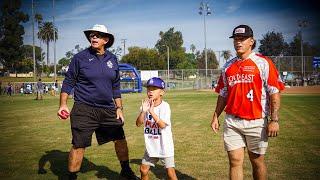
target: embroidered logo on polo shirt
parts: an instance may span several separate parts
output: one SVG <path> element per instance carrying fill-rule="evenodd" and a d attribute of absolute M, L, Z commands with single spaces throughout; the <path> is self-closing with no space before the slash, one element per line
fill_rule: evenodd
<path fill-rule="evenodd" d="M 111 61 L 110 60 L 107 62 L 107 66 L 110 68 L 113 68 L 113 65 Z"/>
<path fill-rule="evenodd" d="M 89 58 L 90 59 L 88 59 L 90 63 L 91 61 L 95 59 L 93 58 Z"/>

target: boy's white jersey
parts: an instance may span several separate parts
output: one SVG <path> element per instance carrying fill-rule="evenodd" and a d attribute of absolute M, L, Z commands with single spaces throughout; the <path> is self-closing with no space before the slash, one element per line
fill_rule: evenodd
<path fill-rule="evenodd" d="M 170 157 L 174 156 L 174 147 L 172 135 L 171 124 L 171 112 L 170 107 L 168 103 L 162 100 L 161 104 L 156 107 L 154 107 L 154 112 L 159 118 L 160 119 L 165 122 L 166 126 L 166 127 L 162 129 L 158 127 L 154 120 L 149 112 L 147 112 L 145 117 L 144 120 L 144 134 L 146 150 L 147 151 L 149 156 L 152 157 Z"/>

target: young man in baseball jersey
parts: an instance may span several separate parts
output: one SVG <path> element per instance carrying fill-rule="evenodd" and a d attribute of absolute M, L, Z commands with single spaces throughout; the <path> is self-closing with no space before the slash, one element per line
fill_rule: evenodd
<path fill-rule="evenodd" d="M 216 133 L 219 128 L 219 123 L 218 118 L 224 109 L 226 113 L 224 124 L 223 136 L 225 148 L 228 154 L 230 167 L 229 171 L 230 175 L 230 179 L 243 179 L 243 169 L 244 153 L 245 147 L 247 148 L 253 171 L 253 179 L 267 179 L 267 171 L 264 158 L 268 144 L 268 137 L 276 137 L 279 131 L 279 125 L 280 91 L 285 88 L 274 65 L 270 59 L 261 55 L 257 54 L 253 52 L 256 43 L 254 38 L 252 29 L 246 25 L 239 25 L 233 31 L 232 37 L 237 56 L 226 63 L 223 68 L 219 79 L 218 86 L 215 90 L 219 94 L 215 111 L 211 123 L 212 130 Z"/>
<path fill-rule="evenodd" d="M 147 94 L 148 98 L 142 101 L 139 115 L 136 121 L 136 125 L 138 126 L 144 125 L 144 132 L 145 144 L 146 148 L 140 169 L 141 175 L 141 179 L 145 180 L 149 179 L 148 174 L 150 166 L 154 166 L 160 159 L 164 164 L 167 171 L 168 179 L 173 180 L 177 179 L 174 167 L 175 167 L 174 158 L 174 147 L 171 128 L 171 112 L 170 107 L 168 103 L 162 100 L 162 96 L 164 95 L 165 84 L 163 80 L 157 77 L 153 77 L 147 81 Z"/>

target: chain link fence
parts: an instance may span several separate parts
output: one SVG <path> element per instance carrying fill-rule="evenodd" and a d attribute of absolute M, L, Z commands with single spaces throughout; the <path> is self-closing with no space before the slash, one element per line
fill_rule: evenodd
<path fill-rule="evenodd" d="M 310 56 L 304 56 L 303 58 L 300 56 L 274 56 L 270 57 L 273 61 L 281 76 L 283 80 L 287 85 L 293 86 L 320 85 L 320 77 L 319 68 L 315 69 L 312 64 L 314 58 Z M 214 88 L 220 75 L 221 69 L 207 69 L 207 73 L 205 69 L 175 69 L 169 71 L 169 77 L 167 70 L 154 70 L 158 72 L 158 77 L 162 78 L 167 84 L 167 89 L 170 90 L 175 89 L 179 90 L 190 89 L 207 89 Z M 36 93 L 36 82 L 12 82 L 12 94 Z M 52 92 L 52 87 L 54 82 L 44 82 L 45 86 L 44 92 Z M 7 86 L 4 81 L 0 90 L 2 95 L 6 93 Z M 126 85 L 122 83 L 121 87 L 128 86 L 128 82 Z M 61 87 L 61 81 L 59 84 L 59 91 Z M 141 71 L 138 72 L 141 74 Z M 31 90 L 27 90 L 31 88 Z"/>
<path fill-rule="evenodd" d="M 283 80 L 286 84 L 293 86 L 300 86 L 315 85 L 319 85 L 320 83 L 320 79 L 319 68 L 314 68 L 313 65 L 313 57 L 311 56 L 303 56 L 305 57 L 297 56 L 271 56 L 270 58 L 272 59 L 277 68 L 280 73 Z"/>
<path fill-rule="evenodd" d="M 320 85 L 319 69 L 314 69 L 312 64 L 313 60 L 313 56 L 304 56 L 303 58 L 300 56 L 271 56 L 270 58 L 272 59 L 281 76 L 282 80 L 288 85 L 292 86 L 313 85 Z M 214 88 L 217 82 L 220 75 L 221 69 L 207 69 L 207 74 L 205 69 L 175 69 L 173 70 L 169 70 L 169 78 L 167 70 L 158 70 L 158 76 L 166 81 L 169 90 L 172 89 L 177 89 L 181 90 L 186 89 L 205 89 Z"/>
<path fill-rule="evenodd" d="M 0 88 L 0 94 L 4 94 L 9 95 L 9 94 L 11 90 L 11 94 L 36 94 L 37 90 L 37 82 L 11 82 L 7 84 L 6 84 Z M 43 82 L 43 90 L 44 94 L 48 94 L 55 95 L 60 92 L 61 87 L 61 83 L 58 83 L 58 87 L 56 89 L 54 86 L 54 82 Z"/>

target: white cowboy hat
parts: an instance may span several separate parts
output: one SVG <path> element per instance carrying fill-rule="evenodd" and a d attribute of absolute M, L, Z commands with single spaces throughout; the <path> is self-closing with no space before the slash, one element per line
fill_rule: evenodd
<path fill-rule="evenodd" d="M 109 33 L 107 29 L 104 25 L 96 24 L 90 29 L 88 29 L 84 31 L 85 34 L 89 42 L 90 42 L 90 38 L 89 36 L 92 31 L 100 32 L 106 34 L 109 39 L 109 40 L 105 46 L 107 48 L 108 48 L 112 46 L 114 42 L 114 38 L 113 34 Z"/>

